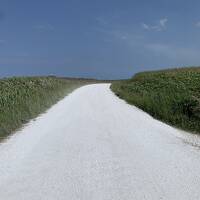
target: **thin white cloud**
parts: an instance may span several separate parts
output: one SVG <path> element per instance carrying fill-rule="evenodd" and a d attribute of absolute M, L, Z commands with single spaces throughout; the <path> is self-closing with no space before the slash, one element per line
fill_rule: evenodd
<path fill-rule="evenodd" d="M 180 46 L 172 43 L 170 44 L 159 42 L 161 43 L 153 43 L 146 38 L 145 35 L 136 35 L 134 29 L 121 26 L 104 26 L 106 22 L 99 20 L 102 22 L 100 27 L 95 30 L 105 35 L 104 39 L 109 39 L 104 41 L 114 42 L 118 42 L 121 44 L 127 45 L 127 49 L 128 49 L 134 53 L 135 51 L 140 52 L 144 52 L 154 58 L 155 58 L 155 62 L 164 60 L 169 63 L 188 65 L 198 65 L 200 62 L 200 49 L 190 46 Z M 141 27 L 147 31 L 163 31 L 167 29 L 168 18 L 160 18 L 156 23 L 152 24 L 142 23 Z M 200 20 L 197 26 L 200 27 Z"/>
<path fill-rule="evenodd" d="M 138 35 L 134 33 L 135 32 L 131 30 L 115 29 L 99 28 L 95 30 L 105 35 L 106 36 L 106 40 L 105 39 L 103 40 L 107 41 L 112 42 L 110 41 L 117 42 L 115 41 L 120 42 L 122 41 L 130 46 L 137 44 L 142 40 L 143 40 L 143 36 L 142 35 Z"/>
<path fill-rule="evenodd" d="M 150 29 L 149 25 L 148 25 L 144 23 L 142 23 L 142 27 L 147 30 L 149 30 Z"/>
<path fill-rule="evenodd" d="M 166 28 L 166 25 L 168 21 L 168 19 L 167 18 L 163 18 L 159 20 L 158 21 L 157 23 L 152 25 L 150 24 L 143 23 L 141 24 L 143 29 L 148 30 L 161 31 L 166 30 L 167 26 Z"/>
<path fill-rule="evenodd" d="M 102 26 L 117 24 L 118 24 L 118 22 L 121 17 L 120 17 L 122 13 L 118 11 L 117 12 L 113 11 L 113 12 L 109 14 L 96 17 L 95 19 L 98 24 Z"/>
<path fill-rule="evenodd" d="M 121 38 L 122 40 L 126 40 L 128 37 L 126 35 L 122 35 Z"/>
<path fill-rule="evenodd" d="M 166 26 L 167 21 L 168 23 L 168 19 L 166 18 L 161 19 L 159 20 L 160 26 L 165 28 Z"/>
<path fill-rule="evenodd" d="M 110 24 L 109 23 L 108 19 L 107 19 L 103 17 L 97 17 L 96 20 L 99 24 L 104 25 Z"/>
<path fill-rule="evenodd" d="M 200 56 L 200 50 L 198 49 L 187 47 L 183 47 L 175 46 L 168 44 L 154 43 L 150 43 L 152 44 L 148 44 L 144 45 L 145 48 L 150 51 L 155 55 L 159 56 L 163 56 L 172 60 L 178 60 L 184 63 L 192 64 L 195 63 L 199 64 L 200 60 L 199 54 Z"/>
<path fill-rule="evenodd" d="M 142 36 L 140 35 L 135 34 L 135 32 L 133 28 L 124 26 L 115 19 L 119 19 L 119 15 L 113 15 L 109 17 L 110 18 L 103 16 L 98 17 L 95 19 L 99 26 L 95 27 L 95 31 L 96 31 L 102 34 L 107 37 L 101 38 L 105 41 L 112 42 L 110 41 L 117 42 L 122 42 L 130 44 L 135 43 L 137 43 L 134 41 L 140 40 Z M 144 25 L 145 27 L 145 24 Z"/>
<path fill-rule="evenodd" d="M 196 26 L 196 27 L 200 28 L 200 21 L 199 21 L 195 24 Z"/>

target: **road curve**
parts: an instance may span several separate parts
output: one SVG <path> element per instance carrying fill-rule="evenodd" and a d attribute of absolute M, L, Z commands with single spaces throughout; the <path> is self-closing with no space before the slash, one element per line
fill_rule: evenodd
<path fill-rule="evenodd" d="M 144 200 L 200 200 L 200 151 L 198 145 L 198 136 L 194 136 L 180 131 L 153 119 L 149 115 L 117 98 L 109 89 L 109 84 L 95 84 L 93 85 L 85 86 L 78 89 L 55 105 L 47 112 L 28 124 L 24 129 L 18 132 L 0 146 L 0 199 L 5 200 Z"/>

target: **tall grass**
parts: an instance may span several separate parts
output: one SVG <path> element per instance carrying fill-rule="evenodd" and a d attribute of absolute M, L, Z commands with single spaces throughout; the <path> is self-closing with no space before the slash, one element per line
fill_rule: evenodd
<path fill-rule="evenodd" d="M 121 98 L 126 100 L 127 102 L 136 106 L 147 112 L 156 118 L 164 121 L 170 124 L 183 129 L 198 133 L 200 133 L 200 68 L 190 67 L 192 68 L 184 68 L 167 70 L 159 71 L 145 72 L 139 73 L 129 80 L 114 82 L 110 88 Z"/>
<path fill-rule="evenodd" d="M 23 77 L 21 78 L 15 78 L 1 79 L 0 82 L 0 139 L 3 138 L 17 129 L 27 122 L 31 119 L 35 117 L 40 113 L 44 112 L 47 109 L 74 89 L 89 82 L 89 81 L 74 79 L 62 79 L 54 77 Z"/>

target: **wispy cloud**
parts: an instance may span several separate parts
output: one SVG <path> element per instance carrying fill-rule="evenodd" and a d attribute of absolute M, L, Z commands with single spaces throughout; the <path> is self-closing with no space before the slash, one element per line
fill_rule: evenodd
<path fill-rule="evenodd" d="M 137 34 L 136 33 L 132 27 L 128 26 L 124 26 L 120 23 L 116 20 L 119 16 L 112 16 L 109 18 L 107 18 L 103 16 L 99 17 L 97 17 L 96 20 L 98 22 L 98 26 L 96 28 L 95 26 L 95 31 L 96 31 L 104 35 L 103 40 L 106 41 L 111 42 L 111 41 L 115 42 L 119 42 L 121 41 L 131 45 L 142 38 L 142 36 Z M 115 22 L 117 21 L 117 23 Z"/>
<path fill-rule="evenodd" d="M 143 23 L 141 24 L 143 28 L 143 29 L 148 30 L 161 31 L 166 30 L 167 26 L 166 28 L 166 25 L 168 21 L 168 19 L 167 18 L 163 18 L 159 20 L 158 21 L 158 22 L 152 25 L 153 24 L 149 24 Z"/>
<path fill-rule="evenodd" d="M 150 26 L 144 23 L 141 24 L 144 29 L 149 30 L 150 30 Z"/>
<path fill-rule="evenodd" d="M 168 19 L 166 18 L 162 19 L 160 19 L 159 22 L 161 27 L 165 28 L 166 26 L 167 21 L 168 23 Z"/>
<path fill-rule="evenodd" d="M 96 30 L 104 35 L 103 39 L 107 38 L 109 42 L 111 42 L 127 45 L 127 50 L 136 54 L 140 54 L 145 58 L 147 54 L 147 58 L 151 57 L 151 58 L 155 59 L 155 63 L 160 63 L 164 62 L 169 63 L 173 65 L 198 65 L 200 62 L 200 49 L 192 46 L 188 46 L 184 43 L 183 46 L 179 46 L 178 44 L 173 42 L 169 43 L 163 43 L 160 37 L 158 42 L 153 42 L 150 37 L 144 34 L 140 30 L 140 34 L 138 34 L 138 30 L 135 30 L 135 28 L 130 26 L 123 26 L 122 24 L 118 24 L 108 23 L 102 19 L 98 19 L 99 25 Z M 160 18 L 157 22 L 150 24 L 142 23 L 142 28 L 148 31 L 163 31 L 167 29 L 168 18 Z M 200 21 L 196 26 L 200 27 Z M 142 55 L 145 53 L 146 55 Z"/>
<path fill-rule="evenodd" d="M 115 30 L 104 30 L 104 34 L 105 33 L 110 36 L 114 38 L 115 39 L 119 39 L 124 40 L 128 39 L 129 36 L 128 33 L 121 30 L 113 29 Z"/>
<path fill-rule="evenodd" d="M 116 11 L 118 12 L 113 11 L 113 12 L 108 14 L 99 16 L 95 18 L 95 19 L 98 24 L 103 26 L 110 25 L 112 26 L 114 24 L 118 24 L 120 19 L 121 19 L 121 16 L 122 12 Z"/>
<path fill-rule="evenodd" d="M 199 28 L 200 28 L 200 21 L 196 22 L 195 26 Z"/>
<path fill-rule="evenodd" d="M 117 28 L 108 28 L 102 27 L 100 28 L 95 28 L 97 29 L 95 30 L 104 35 L 103 39 L 104 41 L 113 42 L 119 42 L 119 43 L 123 42 L 123 43 L 128 45 L 129 46 L 133 46 L 137 45 L 144 39 L 142 35 L 140 35 L 136 34 L 133 30 L 129 30 Z"/>
<path fill-rule="evenodd" d="M 32 28 L 40 32 L 53 31 L 54 29 L 54 27 L 50 24 L 44 24 L 46 25 L 41 24 L 39 25 L 32 26 L 34 27 Z"/>
<path fill-rule="evenodd" d="M 105 25 L 109 24 L 109 20 L 104 17 L 100 16 L 102 17 L 97 17 L 96 20 L 99 24 L 104 25 Z"/>
<path fill-rule="evenodd" d="M 198 49 L 187 47 L 181 47 L 168 44 L 156 43 L 151 43 L 149 44 L 145 44 L 144 47 L 148 50 L 155 55 L 159 56 L 163 56 L 172 60 L 177 60 L 187 64 L 191 64 L 195 63 L 199 64 L 200 60 L 199 54 L 200 56 L 200 50 Z"/>

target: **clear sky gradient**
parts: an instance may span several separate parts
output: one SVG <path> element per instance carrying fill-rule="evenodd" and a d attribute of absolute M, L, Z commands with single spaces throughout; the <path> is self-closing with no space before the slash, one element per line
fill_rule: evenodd
<path fill-rule="evenodd" d="M 5 0 L 1 0 L 0 9 L 0 77 L 11 76 L 38 75 L 57 75 L 62 76 L 85 77 L 104 78 L 108 79 L 127 78 L 139 71 L 158 69 L 169 67 L 195 65 L 200 65 L 200 1 L 194 0 L 189 1 L 183 0 L 15 0 L 11 1 Z"/>

